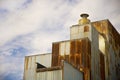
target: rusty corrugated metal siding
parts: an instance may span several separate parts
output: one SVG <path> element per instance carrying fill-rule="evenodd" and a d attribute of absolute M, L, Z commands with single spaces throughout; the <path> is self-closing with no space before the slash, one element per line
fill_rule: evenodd
<path fill-rule="evenodd" d="M 104 20 L 100 21 L 92 22 L 93 27 L 95 27 L 96 28 L 98 32 L 105 34 L 107 37 L 108 31 L 108 20 Z"/>
<path fill-rule="evenodd" d="M 53 46 L 59 46 L 59 47 L 53 47 L 53 48 L 52 52 L 53 50 L 52 54 L 53 60 L 52 61 L 52 65 L 54 66 L 58 65 L 57 66 L 59 65 L 58 63 L 60 63 L 60 62 L 57 63 L 57 64 L 55 63 L 54 62 L 54 55 L 57 55 L 55 56 L 59 55 L 59 58 L 56 58 L 59 59 L 58 61 L 61 61 L 61 59 L 63 59 L 68 60 L 68 62 L 72 62 L 70 63 L 77 66 L 79 62 L 79 65 L 82 65 L 84 68 L 87 64 L 87 58 L 85 57 L 89 57 L 90 59 L 90 52 L 91 54 L 90 50 L 91 52 L 90 45 L 90 41 L 86 38 L 87 39 L 74 40 L 70 41 L 70 50 L 69 48 L 70 52 L 70 55 L 65 55 L 65 52 L 64 55 L 61 56 L 59 52 L 61 51 L 55 51 L 60 49 L 58 48 L 61 46 L 58 45 L 60 44 L 63 42 L 61 42 L 58 44 L 59 43 L 53 43 Z M 57 60 L 55 59 L 56 60 L 57 62 Z"/>
<path fill-rule="evenodd" d="M 111 78 L 114 79 L 114 76 L 118 78 L 115 78 L 116 79 L 120 80 L 120 77 L 118 73 L 120 73 L 120 69 L 118 67 L 120 67 L 120 66 L 117 65 L 120 65 L 120 57 L 119 56 L 120 55 L 120 34 L 117 32 L 117 30 L 116 31 L 112 24 L 108 21 L 108 30 L 109 30 L 109 37 L 110 39 L 109 39 L 110 45 L 109 46 L 112 46 L 113 53 L 110 53 L 111 51 L 109 50 L 110 47 L 108 48 L 108 51 L 110 54 L 109 54 L 110 55 L 110 60 L 109 60 L 109 63 L 112 67 L 110 67 L 110 70 L 112 70 L 112 73 L 113 75 L 112 76 L 110 76 Z M 112 65 L 110 63 L 112 63 Z M 114 62 L 114 63 L 113 63 Z M 116 73 L 117 72 L 117 73 Z M 115 75 L 116 75 L 116 76 Z"/>
<path fill-rule="evenodd" d="M 76 24 L 78 25 L 73 25 L 70 29 L 70 40 L 66 41 L 57 42 L 52 44 L 52 60 L 48 55 L 46 59 L 43 55 L 43 57 L 39 58 L 41 57 L 32 56 L 31 58 L 30 56 L 25 58 L 25 65 L 24 80 L 67 80 L 79 80 L 84 78 L 84 80 L 120 80 L 120 75 L 119 77 L 120 71 L 120 35 L 109 21 L 110 20 L 103 20 L 101 21 L 92 22 L 89 24 L 82 25 Z M 47 67 L 51 67 L 52 65 L 52 68 L 36 69 L 36 65 L 35 62 L 39 62 L 45 66 Z M 70 66 L 66 67 L 66 64 L 62 65 L 64 64 L 60 61 L 63 60 L 64 60 L 68 62 Z M 79 77 L 79 73 L 78 71 L 82 71 L 83 75 L 83 78 Z M 100 35 L 104 41 L 100 43 Z M 45 60 L 45 59 L 49 60 L 48 63 Z M 71 67 L 72 65 L 73 69 L 71 71 Z M 49 63 L 51 60 L 52 62 L 53 63 Z M 74 70 L 79 70 L 77 71 L 76 71 Z M 63 68 L 64 65 L 64 70 Z M 104 43 L 104 47 L 103 45 Z"/>
<path fill-rule="evenodd" d="M 36 75 L 36 79 L 34 80 L 83 80 L 83 74 L 85 73 L 81 72 L 73 66 L 67 62 L 65 60 L 63 63 L 63 66 L 58 66 L 49 68 L 45 68 L 37 69 L 37 71 L 35 75 Z"/>
<path fill-rule="evenodd" d="M 25 59 L 25 63 L 24 68 L 25 66 L 24 73 L 24 80 L 36 80 L 36 70 L 37 66 L 36 62 L 39 63 L 40 63 L 46 67 L 51 67 L 51 54 L 41 54 L 39 55 L 26 56 Z"/>
<path fill-rule="evenodd" d="M 115 72 L 120 73 L 120 70 L 116 69 L 117 68 L 119 67 L 115 65 L 120 65 L 119 58 L 120 60 L 120 57 L 117 56 L 120 55 L 120 41 L 119 43 L 120 39 L 120 35 L 117 31 L 113 26 L 109 20 L 103 20 L 101 21 L 97 21 L 92 23 L 93 26 L 94 24 L 94 26 L 97 30 L 98 32 L 102 33 L 105 40 L 105 80 L 109 79 L 113 80 L 117 80 L 115 79 L 119 80 L 120 79 L 118 74 L 115 74 L 117 73 Z"/>
<path fill-rule="evenodd" d="M 101 80 L 105 80 L 105 62 L 103 53 L 100 53 L 100 70 Z"/>
<path fill-rule="evenodd" d="M 53 56 L 52 62 L 52 66 L 60 66 L 61 64 L 61 60 L 65 60 L 67 61 L 79 70 L 81 71 L 81 70 L 87 75 L 83 77 L 87 78 L 84 80 L 87 80 L 88 78 L 89 77 L 85 77 L 89 75 L 90 77 L 90 65 L 91 61 L 90 63 L 91 59 L 91 43 L 88 38 L 82 38 L 84 39 L 79 39 L 67 41 L 61 42 L 53 43 L 52 58 Z M 62 50 L 60 49 L 61 45 L 59 44 L 66 43 L 68 42 L 70 42 L 69 45 L 70 43 L 70 47 L 68 47 L 71 49 L 65 48 L 66 49 L 62 49 L 63 50 L 65 51 L 61 51 L 59 50 Z M 66 55 L 66 53 L 65 53 L 61 55 L 61 54 L 60 52 L 66 52 L 66 50 L 70 50 L 71 51 L 67 51 L 71 53 Z M 55 57 L 54 55 L 60 56 L 58 57 L 60 58 L 53 58 Z M 55 60 L 59 62 L 55 63 Z M 61 47 L 63 47 L 67 46 L 65 45 L 63 46 Z M 58 51 L 56 53 L 56 50 L 58 50 L 60 51 Z M 58 47 L 55 47 L 56 46 Z"/>
<path fill-rule="evenodd" d="M 59 61 L 58 63 L 59 55 L 59 43 L 56 43 L 52 45 L 52 66 L 58 66 L 59 64 L 58 65 Z"/>

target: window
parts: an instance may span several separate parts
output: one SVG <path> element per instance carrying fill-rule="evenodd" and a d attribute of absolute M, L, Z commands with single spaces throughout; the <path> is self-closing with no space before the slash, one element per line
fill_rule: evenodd
<path fill-rule="evenodd" d="M 88 32 L 89 30 L 89 26 L 85 26 L 84 28 L 84 32 Z"/>
<path fill-rule="evenodd" d="M 47 68 L 45 66 L 37 62 L 36 61 L 37 67 L 37 69 L 42 68 Z"/>
<path fill-rule="evenodd" d="M 99 35 L 99 48 L 102 53 L 105 54 L 105 40 L 103 36 L 101 35 Z"/>

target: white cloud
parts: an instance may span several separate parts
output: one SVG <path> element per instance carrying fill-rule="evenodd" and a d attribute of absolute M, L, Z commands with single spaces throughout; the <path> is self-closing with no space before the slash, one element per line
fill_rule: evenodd
<path fill-rule="evenodd" d="M 19 76 L 19 78 L 22 78 L 21 73 L 23 73 L 23 57 L 22 59 L 17 57 L 13 57 L 7 56 L 8 57 L 2 56 L 0 56 L 0 61 L 1 59 L 0 64 L 1 64 L 0 73 L 0 80 L 4 80 L 5 77 L 9 75 L 14 74 L 16 76 Z M 16 75 L 16 74 L 17 74 L 18 75 Z"/>
<path fill-rule="evenodd" d="M 63 24 L 63 27 L 67 27 L 67 28 L 73 24 L 77 23 L 77 22 L 79 18 L 79 14 L 83 12 L 89 13 L 90 14 L 90 18 L 93 22 L 93 20 L 98 20 L 107 18 L 111 18 L 112 17 L 110 13 L 116 9 L 112 4 L 108 6 L 109 5 L 105 5 L 105 3 L 101 0 L 94 0 L 94 2 L 93 2 L 86 0 L 80 1 L 80 4 L 79 1 L 76 5 L 72 5 L 72 6 L 66 1 L 61 1 L 57 0 L 53 2 L 51 2 L 48 0 L 43 0 L 41 1 L 37 0 L 33 0 L 32 5 L 29 5 L 29 7 L 22 9 L 11 11 L 8 15 L 7 19 L 6 19 L 5 23 L 1 22 L 0 32 L 3 33 L 0 35 L 0 39 L 3 39 L 0 42 L 2 44 L 14 38 L 18 35 L 22 35 L 30 33 L 36 30 L 44 27 L 43 23 L 49 25 L 47 26 L 53 28 L 57 27 L 57 25 L 56 23 L 61 24 Z M 8 3 L 12 5 L 14 1 L 14 4 L 17 6 L 16 4 L 20 4 L 24 2 L 22 1 L 17 1 L 12 0 L 11 3 L 9 0 L 8 2 L 4 1 L 4 4 L 6 4 L 6 7 Z M 13 6 L 12 8 L 14 8 Z M 55 23 L 56 25 L 54 25 Z M 105 11 L 107 12 L 104 12 Z"/>
<path fill-rule="evenodd" d="M 22 4 L 25 0 L 16 0 L 18 1 L 14 0 L 8 0 L 4 1 L 6 0 L 1 0 L 0 3 L 0 8 L 5 8 L 11 11 L 13 11 L 19 7 L 21 3 Z"/>
<path fill-rule="evenodd" d="M 0 3 L 0 8 L 8 10 L 9 11 L 5 13 L 5 17 L 0 19 L 0 51 L 3 53 L 0 53 L 0 59 L 2 59 L 2 61 L 0 61 L 2 65 L 3 70 L 0 70 L 0 75 L 8 71 L 4 69 L 10 67 L 9 61 L 6 64 L 3 63 L 7 61 L 5 60 L 8 56 L 12 56 L 13 53 L 10 53 L 9 51 L 17 47 L 21 46 L 28 50 L 32 50 L 30 54 L 38 53 L 42 53 L 51 52 L 52 44 L 52 42 L 59 41 L 67 39 L 69 39 L 69 27 L 72 25 L 77 24 L 78 21 L 80 17 L 79 16 L 80 14 L 85 12 L 89 14 L 90 15 L 89 19 L 92 21 L 94 21 L 108 18 L 119 31 L 120 31 L 119 25 L 120 27 L 119 19 L 120 21 L 120 14 L 119 16 L 120 11 L 118 3 L 116 3 L 120 1 L 114 0 L 110 0 L 107 2 L 103 0 L 92 0 L 94 1 L 86 0 L 80 0 L 82 1 L 76 0 L 34 0 L 26 6 L 22 4 L 27 1 L 25 0 L 1 0 Z M 13 57 L 7 59 L 14 59 L 10 61 L 13 61 L 12 66 L 17 68 L 11 70 L 19 71 L 18 70 L 16 64 L 18 64 L 15 60 L 17 59 Z M 21 61 L 20 66 L 21 70 L 23 70 L 23 64 Z M 18 36 L 22 36 L 23 37 L 18 37 Z M 29 54 L 28 52 L 27 56 Z M 21 58 L 18 59 L 21 60 Z"/>

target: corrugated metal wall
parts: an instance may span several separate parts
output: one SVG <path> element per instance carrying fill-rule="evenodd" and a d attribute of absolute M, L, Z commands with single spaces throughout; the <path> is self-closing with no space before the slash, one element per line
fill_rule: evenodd
<path fill-rule="evenodd" d="M 61 68 L 55 67 L 47 68 L 40 70 L 39 69 L 36 73 L 36 77 L 35 80 L 83 80 L 83 74 L 85 73 L 81 72 L 73 66 L 67 62 L 65 61 L 64 60 L 63 65 Z"/>
<path fill-rule="evenodd" d="M 36 69 L 35 61 L 36 63 L 35 58 L 36 57 L 25 57 L 25 63 L 24 76 L 24 80 L 34 80 L 35 79 L 35 75 L 36 71 L 35 69 Z"/>
<path fill-rule="evenodd" d="M 47 55 L 45 58 L 46 55 L 41 56 L 27 56 L 25 59 L 25 67 L 24 76 L 24 80 L 36 80 L 40 78 L 44 80 L 48 79 L 49 78 L 52 80 L 56 79 L 56 77 L 54 75 L 60 74 L 57 76 L 61 78 L 59 79 L 62 80 L 61 77 L 62 76 L 60 71 L 52 72 L 49 71 L 45 72 L 37 73 L 36 75 L 36 62 L 40 63 L 47 67 L 61 66 L 61 60 L 65 60 L 67 61 L 73 66 L 77 69 L 84 72 L 84 80 L 107 80 L 112 79 L 110 80 L 115 80 L 120 79 L 119 72 L 120 74 L 120 67 L 119 69 L 120 63 L 120 45 L 119 40 L 120 42 L 120 36 L 119 34 L 108 20 L 104 20 L 102 21 L 94 22 L 91 24 L 81 25 L 75 25 L 70 28 L 70 39 L 72 40 L 53 43 L 52 46 L 52 65 L 51 62 L 51 55 Z M 104 47 L 105 49 L 102 53 L 102 49 L 100 47 L 99 39 L 99 35 L 103 37 L 105 39 L 104 42 L 105 42 Z M 68 75 L 72 75 L 72 76 L 74 75 L 70 74 Z M 89 38 L 84 38 L 87 37 Z M 105 60 L 105 65 L 104 63 Z M 105 75 L 104 73 L 105 70 Z M 76 78 L 78 78 L 77 76 Z M 68 78 L 70 80 L 71 78 L 70 79 Z"/>
<path fill-rule="evenodd" d="M 42 64 L 47 67 L 51 67 L 51 54 L 40 54 L 42 55 L 38 55 L 26 56 L 25 59 L 24 72 L 24 80 L 35 80 L 36 74 L 36 65 L 37 67 L 36 62 L 37 62 L 41 64 Z"/>
<path fill-rule="evenodd" d="M 97 31 L 103 34 L 104 35 L 105 43 L 105 55 L 104 53 L 105 57 L 105 80 L 110 80 L 108 79 L 115 80 L 119 80 L 120 78 L 119 74 L 120 72 L 119 66 L 117 65 L 120 65 L 120 56 L 119 58 L 120 52 L 120 35 L 114 27 L 109 20 L 104 20 L 100 21 L 94 22 L 91 24 L 95 26 L 94 27 L 98 30 Z"/>
<path fill-rule="evenodd" d="M 89 74 L 90 77 L 90 67 L 91 55 L 90 57 L 91 53 L 91 45 L 90 45 L 91 43 L 88 38 L 83 38 L 85 39 L 79 39 L 67 41 L 61 42 L 53 43 L 52 56 L 52 66 L 57 66 L 61 65 L 61 61 L 62 59 L 67 61 L 71 64 L 78 69 L 83 71 L 85 72 L 87 77 L 85 78 L 87 78 Z M 58 50 L 60 51 L 55 51 Z M 55 57 L 57 56 L 58 58 Z"/>
<path fill-rule="evenodd" d="M 34 80 L 62 80 L 62 70 L 54 70 L 52 71 L 37 72 L 36 74 L 36 79 Z"/>
<path fill-rule="evenodd" d="M 91 54 L 90 41 L 87 39 L 89 38 L 84 38 L 86 39 L 82 39 L 67 41 L 57 43 L 53 43 L 52 56 L 52 60 L 53 58 L 52 62 L 52 66 L 56 66 L 61 65 L 59 63 L 61 62 L 58 62 L 62 60 L 60 59 L 64 59 L 71 63 L 71 64 L 76 66 L 77 67 L 81 67 L 79 66 L 83 67 L 87 66 L 87 60 L 88 59 L 90 58 L 90 54 L 91 56 L 90 52 Z M 85 59 L 87 58 L 85 57 L 89 57 L 89 58 Z M 58 58 L 55 57 L 58 56 Z M 59 60 L 56 60 L 57 59 Z"/>
<path fill-rule="evenodd" d="M 93 27 L 92 28 L 92 36 L 91 49 L 91 80 L 101 80 L 100 71 L 100 57 L 99 52 L 100 54 L 99 49 L 99 34 L 97 30 Z"/>
<path fill-rule="evenodd" d="M 104 38 L 106 37 L 107 41 L 108 39 L 108 34 L 107 36 L 108 32 L 108 27 L 107 29 L 108 23 L 106 21 L 102 21 L 98 22 L 95 22 L 91 24 L 81 25 L 73 25 L 70 29 L 70 39 L 73 40 L 71 39 L 76 39 L 88 37 L 91 41 L 91 57 L 87 57 L 87 59 L 83 59 L 86 57 L 84 56 L 88 56 L 86 54 L 80 55 L 80 56 L 82 60 L 81 59 L 82 66 L 86 66 L 86 62 L 87 64 L 88 60 L 91 60 L 91 72 L 92 70 L 91 79 L 93 80 L 97 80 L 95 79 L 99 80 L 101 79 L 100 72 L 100 58 L 99 49 L 105 53 L 105 39 L 104 41 L 104 48 L 103 45 L 102 47 L 103 43 L 99 43 L 100 37 L 99 39 L 99 35 L 102 35 L 98 33 L 103 33 L 105 35 Z M 74 45 L 76 46 L 74 46 L 72 47 L 70 52 L 72 52 L 76 50 L 75 47 L 77 46 L 74 44 L 76 43 L 71 41 L 71 44 Z M 71 61 L 72 62 L 73 62 L 74 64 L 75 60 L 73 56 L 75 55 L 70 55 L 73 57 Z M 84 51 L 86 50 L 83 48 L 81 48 L 82 52 L 82 53 L 86 53 Z M 89 71 L 86 67 L 85 72 L 89 72 Z M 85 76 L 88 76 L 86 73 Z M 84 45 L 81 47 L 85 47 Z M 85 41 L 81 42 L 84 43 L 84 42 Z"/>
<path fill-rule="evenodd" d="M 117 31 L 117 29 L 116 31 L 114 27 L 108 20 L 108 26 L 109 34 L 109 38 L 110 42 L 108 46 L 107 51 L 109 55 L 109 61 L 108 59 L 109 63 L 109 69 L 110 75 L 109 73 L 109 78 L 111 78 L 111 80 L 120 80 L 120 75 L 119 77 L 120 73 L 120 55 L 119 57 L 120 53 L 120 35 Z"/>
<path fill-rule="evenodd" d="M 64 80 L 83 80 L 83 75 L 84 73 L 79 71 L 79 70 L 72 66 L 66 62 L 64 62 L 64 70 L 63 68 L 64 72 Z"/>
<path fill-rule="evenodd" d="M 92 40 L 91 37 L 91 24 L 87 24 L 85 25 L 74 25 L 71 27 L 70 28 L 70 40 L 83 38 L 87 37 L 91 40 Z M 86 28 L 87 26 L 87 30 Z"/>
<path fill-rule="evenodd" d="M 59 43 L 55 43 L 57 44 L 52 44 L 52 66 L 58 66 L 59 64 L 58 65 L 59 61 L 58 63 L 59 56 L 58 52 L 59 54 Z"/>
<path fill-rule="evenodd" d="M 103 53 L 100 53 L 100 70 L 101 80 L 105 80 L 105 61 Z"/>

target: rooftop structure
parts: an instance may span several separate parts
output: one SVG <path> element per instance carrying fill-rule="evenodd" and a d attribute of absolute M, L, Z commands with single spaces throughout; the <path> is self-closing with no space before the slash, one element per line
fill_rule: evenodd
<path fill-rule="evenodd" d="M 30 56 L 26 56 L 25 59 L 24 80 L 120 80 L 120 75 L 119 77 L 120 71 L 120 35 L 113 26 L 108 19 L 94 22 L 90 22 L 90 20 L 86 18 L 90 15 L 86 14 L 81 14 L 82 19 L 79 20 L 78 24 L 70 26 L 70 40 L 57 42 L 53 42 L 52 45 L 52 53 L 50 54 L 38 55 Z"/>

